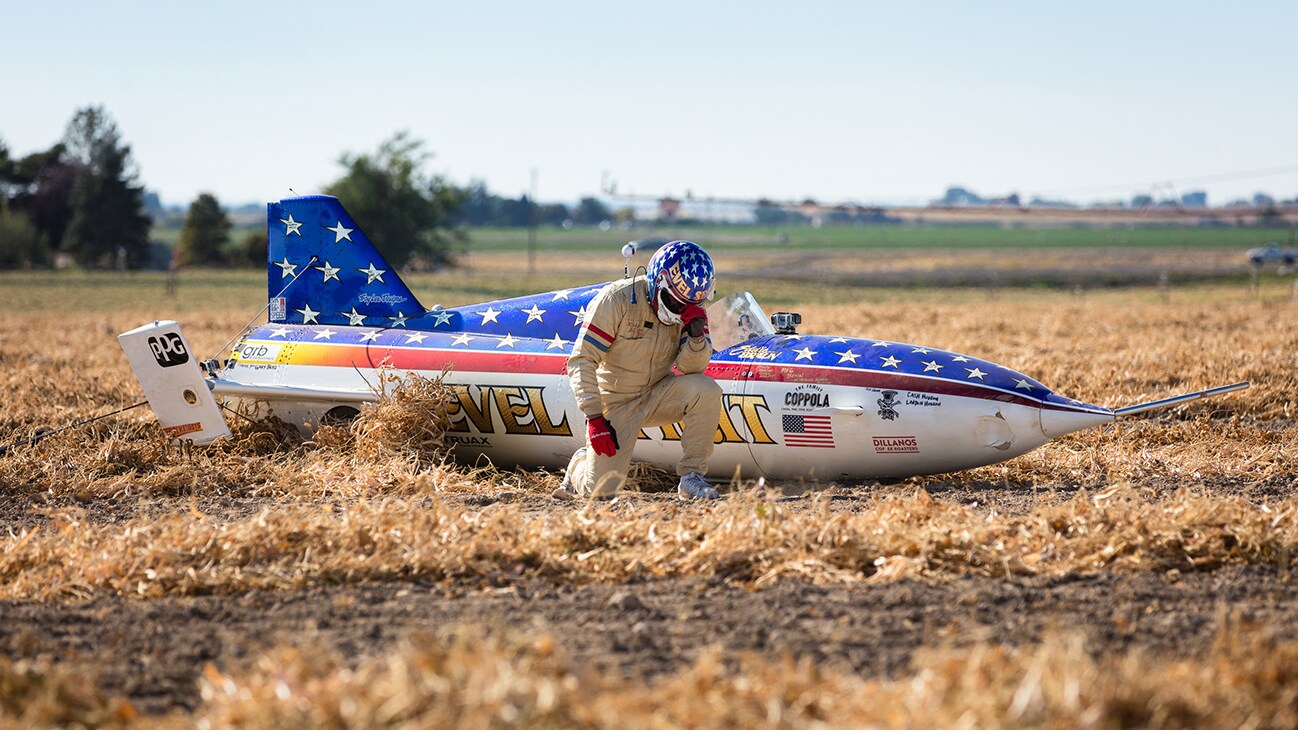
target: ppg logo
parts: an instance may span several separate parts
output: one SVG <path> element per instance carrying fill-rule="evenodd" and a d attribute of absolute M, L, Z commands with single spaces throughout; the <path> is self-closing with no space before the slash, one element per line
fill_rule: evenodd
<path fill-rule="evenodd" d="M 149 337 L 147 342 L 158 364 L 163 367 L 170 367 L 180 365 L 189 361 L 189 355 L 179 333 L 168 333 L 157 337 Z"/>

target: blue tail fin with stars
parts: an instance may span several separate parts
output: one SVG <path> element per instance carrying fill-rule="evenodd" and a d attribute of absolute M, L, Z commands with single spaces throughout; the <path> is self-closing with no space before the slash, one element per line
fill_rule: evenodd
<path fill-rule="evenodd" d="M 424 313 L 425 309 L 334 196 L 312 195 L 287 199 L 268 204 L 268 274 L 269 320 L 278 323 L 387 326 Z"/>

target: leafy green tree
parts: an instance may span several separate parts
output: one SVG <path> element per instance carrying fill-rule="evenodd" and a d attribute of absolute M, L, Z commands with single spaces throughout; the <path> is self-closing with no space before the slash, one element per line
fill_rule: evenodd
<path fill-rule="evenodd" d="M 0 268 L 13 268 L 48 265 L 50 258 L 50 250 L 45 238 L 36 227 L 21 213 L 13 210 L 4 202 L 0 200 Z"/>
<path fill-rule="evenodd" d="M 376 246 L 393 266 L 413 265 L 433 269 L 453 264 L 452 243 L 463 239 L 463 234 L 451 226 L 465 197 L 463 192 L 447 183 L 444 178 L 424 172 L 423 167 L 432 155 L 422 150 L 423 142 L 412 138 L 405 132 L 400 132 L 381 144 L 376 154 L 344 154 L 339 160 L 347 173 L 326 188 L 326 192 L 339 198 Z"/>
<path fill-rule="evenodd" d="M 76 167 L 76 177 L 71 196 L 72 216 L 62 245 L 84 265 L 101 265 L 125 255 L 125 264 L 132 265 L 143 259 L 147 249 L 150 220 L 143 212 L 143 187 L 136 184 L 129 146 L 122 143 L 115 123 L 102 107 L 88 107 L 78 111 L 68 125 L 63 140 L 69 161 Z"/>
<path fill-rule="evenodd" d="M 240 242 L 236 255 L 231 257 L 241 264 L 254 267 L 260 266 L 264 268 L 267 264 L 268 250 L 268 239 L 266 229 L 247 233 Z"/>
<path fill-rule="evenodd" d="M 221 265 L 225 259 L 223 249 L 228 243 L 230 239 L 231 222 L 214 195 L 202 192 L 190 205 L 181 231 L 177 254 L 182 265 Z"/>
<path fill-rule="evenodd" d="M 601 201 L 592 197 L 586 197 L 581 199 L 572 216 L 574 223 L 581 224 L 596 224 L 614 219 L 614 215 Z"/>

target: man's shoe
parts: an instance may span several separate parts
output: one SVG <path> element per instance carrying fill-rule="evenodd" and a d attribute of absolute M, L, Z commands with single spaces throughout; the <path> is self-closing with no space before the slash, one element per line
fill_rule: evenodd
<path fill-rule="evenodd" d="M 678 496 L 696 499 L 719 499 L 720 495 L 716 489 L 706 482 L 702 474 L 693 472 L 681 477 L 678 487 Z"/>
<path fill-rule="evenodd" d="M 560 487 L 552 492 L 552 497 L 565 500 L 576 500 L 579 496 L 572 481 L 571 467 L 565 473 L 561 483 Z M 587 449 L 586 447 L 581 447 L 574 454 L 574 456 L 569 463 L 574 465 Z"/>

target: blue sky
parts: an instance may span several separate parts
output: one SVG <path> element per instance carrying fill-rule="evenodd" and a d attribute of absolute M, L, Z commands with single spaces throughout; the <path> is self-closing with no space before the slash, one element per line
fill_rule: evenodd
<path fill-rule="evenodd" d="M 1298 3 L 1122 2 L 1055 3 L 959 2 L 342 2 L 0 2 L 8 70 L 0 76 L 0 136 L 19 156 L 54 144 L 77 108 L 103 103 L 133 149 L 141 182 L 175 205 L 207 190 L 229 205 L 316 191 L 340 174 L 341 153 L 371 151 L 398 130 L 408 130 L 436 154 L 428 167 L 458 183 L 481 178 L 498 194 L 525 193 L 535 167 L 543 200 L 570 200 L 597 193 L 605 171 L 627 192 L 899 203 L 927 201 L 955 183 L 989 196 L 1015 192 L 1084 201 L 1205 188 L 1215 204 L 1263 190 L 1283 198 L 1298 197 L 1298 71 L 1294 43 Z"/>

